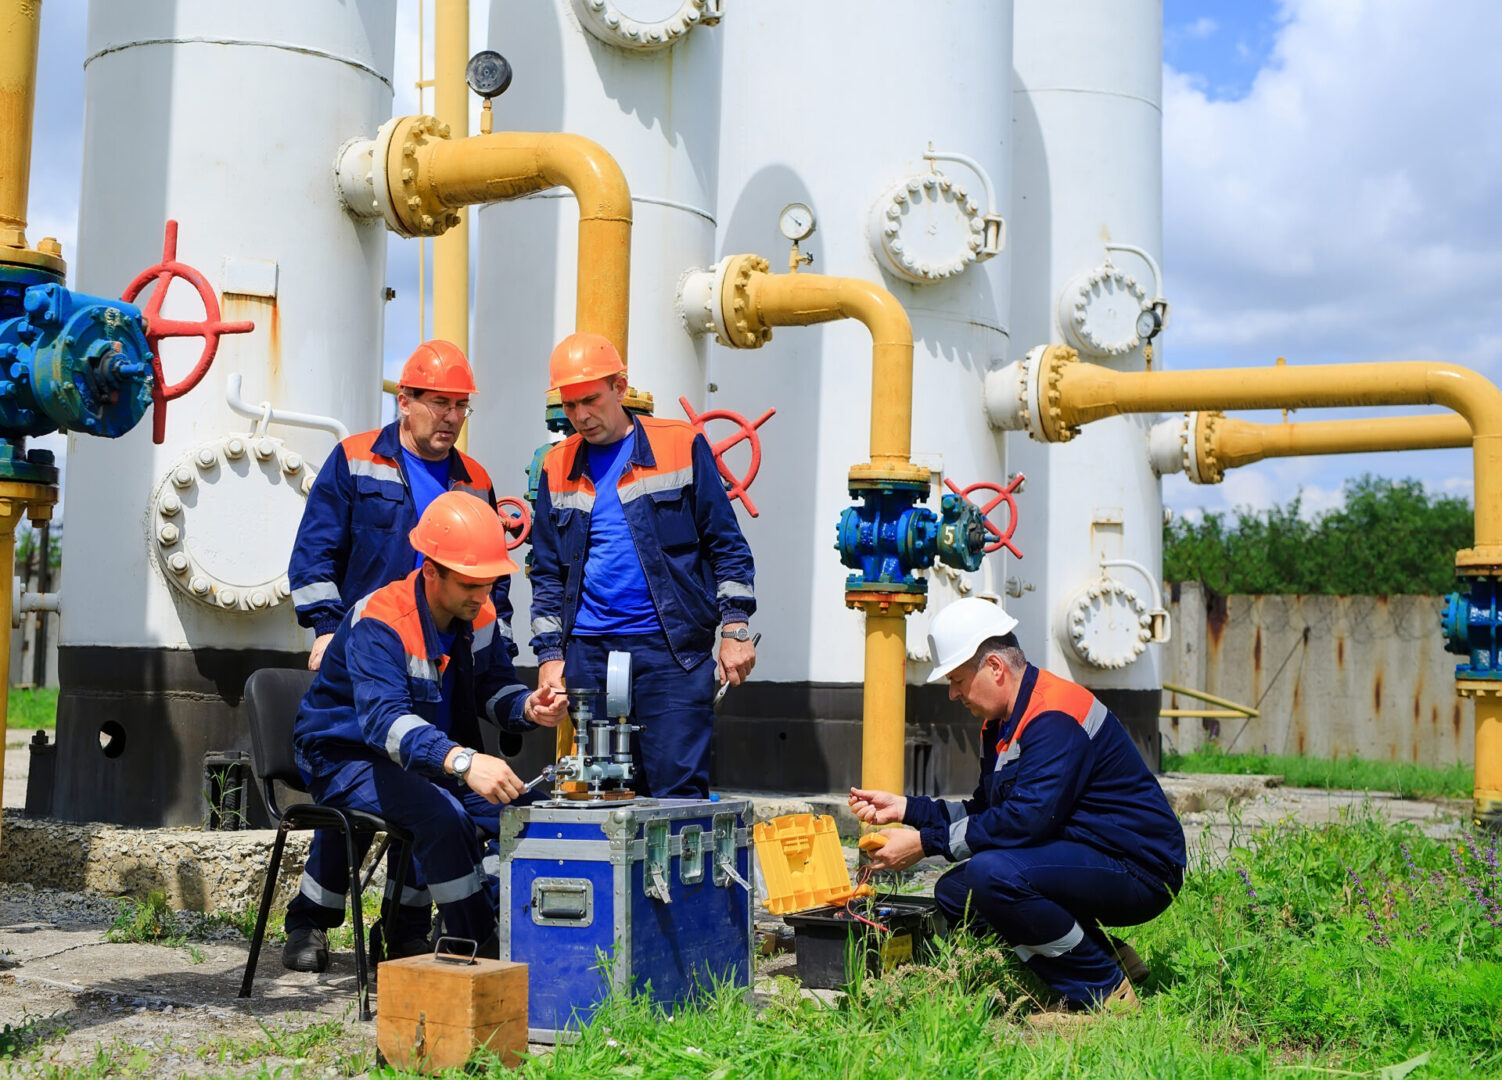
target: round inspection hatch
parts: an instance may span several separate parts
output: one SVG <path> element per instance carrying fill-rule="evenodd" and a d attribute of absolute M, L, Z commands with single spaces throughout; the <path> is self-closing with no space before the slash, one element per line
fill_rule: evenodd
<path fill-rule="evenodd" d="M 982 211 L 961 186 L 942 173 L 936 171 L 913 176 L 891 187 L 873 206 L 869 226 L 869 241 L 881 267 L 913 284 L 933 283 L 956 277 L 975 261 L 984 241 L 984 223 Z"/>
<path fill-rule="evenodd" d="M 212 440 L 188 451 L 164 473 L 156 488 L 149 513 L 149 542 L 163 576 L 190 599 L 221 611 L 255 612 L 274 608 L 291 598 L 286 564 L 315 474 L 300 454 L 273 437 L 235 434 Z"/>
<path fill-rule="evenodd" d="M 1141 656 L 1152 638 L 1151 617 L 1145 604 L 1132 589 L 1114 579 L 1101 577 L 1076 593 L 1068 604 L 1064 631 L 1066 641 L 1080 659 L 1096 668 L 1117 669 L 1125 667 Z"/>
<path fill-rule="evenodd" d="M 1076 277 L 1061 291 L 1058 303 L 1058 318 L 1069 344 L 1084 354 L 1099 357 L 1119 356 L 1133 351 L 1142 344 L 1138 322 L 1146 301 L 1145 292 L 1132 276 L 1107 263 Z"/>
<path fill-rule="evenodd" d="M 654 50 L 672 45 L 697 25 L 714 25 L 720 18 L 720 0 L 573 0 L 573 6 L 583 28 L 594 37 L 612 46 L 632 50 Z"/>

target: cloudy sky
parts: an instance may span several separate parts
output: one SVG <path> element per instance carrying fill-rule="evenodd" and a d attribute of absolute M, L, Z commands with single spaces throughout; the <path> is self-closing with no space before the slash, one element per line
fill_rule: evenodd
<path fill-rule="evenodd" d="M 1174 320 L 1161 342 L 1164 361 L 1176 368 L 1267 365 L 1281 354 L 1292 364 L 1444 358 L 1502 380 L 1502 111 L 1493 85 L 1496 47 L 1502 39 L 1502 3 L 1490 0 L 1166 0 L 1164 37 L 1165 275 Z M 73 255 L 81 147 L 85 0 L 47 0 L 43 7 L 43 50 L 31 192 L 31 236 L 55 235 Z M 1165 481 L 1165 500 L 1179 512 L 1281 502 L 1300 488 L 1314 510 L 1336 503 L 1344 479 L 1363 472 L 1419 477 L 1436 490 L 1471 493 L 1468 450 L 1264 462 L 1235 472 L 1219 487 L 1194 487 L 1178 476 Z M 400 299 L 388 307 L 388 342 L 409 341 L 415 332 L 415 244 L 395 242 L 388 276 Z M 397 111 L 415 108 L 415 2 L 401 4 L 404 44 L 397 49 Z M 476 3 L 472 42 L 482 41 L 487 4 Z"/>

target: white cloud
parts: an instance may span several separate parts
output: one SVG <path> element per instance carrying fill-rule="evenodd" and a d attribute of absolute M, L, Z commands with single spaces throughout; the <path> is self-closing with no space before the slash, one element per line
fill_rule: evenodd
<path fill-rule="evenodd" d="M 1218 25 L 1214 19 L 1207 16 L 1202 16 L 1184 27 L 1182 32 L 1185 37 L 1196 39 L 1205 39 L 1210 37 L 1216 32 Z"/>

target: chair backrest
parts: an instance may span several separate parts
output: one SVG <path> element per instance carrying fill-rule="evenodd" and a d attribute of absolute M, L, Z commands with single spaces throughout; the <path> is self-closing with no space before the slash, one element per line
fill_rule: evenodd
<path fill-rule="evenodd" d="M 246 681 L 244 696 L 250 723 L 253 768 L 266 789 L 268 806 L 279 816 L 271 791 L 271 783 L 278 780 L 299 793 L 307 790 L 295 761 L 293 743 L 293 730 L 301 701 L 315 678 L 314 673 L 304 669 L 268 668 L 254 671 Z"/>

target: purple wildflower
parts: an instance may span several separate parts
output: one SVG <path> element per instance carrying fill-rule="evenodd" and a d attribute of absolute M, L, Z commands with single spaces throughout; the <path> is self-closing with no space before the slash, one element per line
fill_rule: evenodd
<path fill-rule="evenodd" d="M 1372 928 L 1371 938 L 1376 944 L 1384 946 L 1390 943 L 1382 928 L 1381 922 L 1370 902 L 1362 878 L 1351 868 L 1347 866 L 1347 873 L 1354 885 L 1356 894 L 1364 913 Z"/>
<path fill-rule="evenodd" d="M 1248 872 L 1243 868 L 1238 868 L 1238 872 L 1244 884 L 1247 897 L 1254 903 L 1258 901 L 1258 896 L 1253 886 Z"/>

